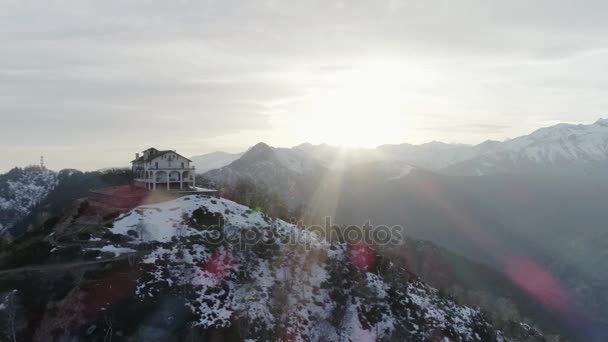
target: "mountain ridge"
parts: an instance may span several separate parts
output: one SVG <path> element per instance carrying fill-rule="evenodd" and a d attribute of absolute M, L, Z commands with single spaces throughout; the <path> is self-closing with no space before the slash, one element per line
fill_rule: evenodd
<path fill-rule="evenodd" d="M 478 176 L 492 173 L 537 171 L 543 168 L 549 168 L 563 164 L 608 162 L 608 119 L 601 118 L 591 124 L 572 124 L 562 123 L 537 129 L 529 134 L 502 141 L 487 140 L 477 145 L 452 144 L 435 141 L 418 145 L 406 143 L 381 145 L 373 149 L 355 148 L 345 148 L 323 144 L 316 145 L 305 143 L 289 148 L 274 148 L 286 155 L 291 151 L 299 151 L 331 168 L 337 159 L 350 164 L 388 160 L 399 160 L 406 161 L 415 166 L 437 172 L 461 175 Z M 224 167 L 234 160 L 213 165 Z"/>

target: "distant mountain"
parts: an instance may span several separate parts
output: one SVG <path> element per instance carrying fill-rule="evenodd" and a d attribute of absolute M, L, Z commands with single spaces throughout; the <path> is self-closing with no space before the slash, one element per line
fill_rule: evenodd
<path fill-rule="evenodd" d="M 246 204 L 252 204 L 245 197 L 249 194 L 257 196 L 261 193 L 272 195 L 273 199 L 267 199 L 280 203 L 290 209 L 294 209 L 307 201 L 313 194 L 315 187 L 320 181 L 327 169 L 320 161 L 313 158 L 308 154 L 298 149 L 276 148 L 260 142 L 251 148 L 240 158 L 221 168 L 209 171 L 203 176 L 216 185 L 224 196 L 239 200 Z"/>
<path fill-rule="evenodd" d="M 398 145 L 383 145 L 374 150 L 377 160 L 393 159 L 405 161 L 421 168 L 442 173 L 475 176 L 499 173 L 519 173 L 534 172 L 559 167 L 567 167 L 579 165 L 591 166 L 604 164 L 608 163 L 608 119 L 601 119 L 593 124 L 587 125 L 561 124 L 540 129 L 530 134 L 502 142 L 494 141 L 487 141 L 477 145 L 447 144 L 439 142 L 435 142 L 419 145 L 402 144 Z"/>
<path fill-rule="evenodd" d="M 290 210 L 309 207 L 311 202 L 321 200 L 314 197 L 316 189 L 337 186 L 343 173 L 355 170 L 367 170 L 368 177 L 394 180 L 405 176 L 414 169 L 454 176 L 479 176 L 497 174 L 524 174 L 534 172 L 552 172 L 562 173 L 567 170 L 577 174 L 591 168 L 604 169 L 608 167 L 608 120 L 604 119 L 590 125 L 578 125 L 562 124 L 537 130 L 531 134 L 503 142 L 487 141 L 477 145 L 448 144 L 436 142 L 419 145 L 402 144 L 398 145 L 384 145 L 374 149 L 352 149 L 326 145 L 301 144 L 292 148 L 275 148 L 263 143 L 258 144 L 228 165 L 207 172 L 203 176 L 221 189 L 226 196 L 233 198 L 236 184 L 246 182 L 258 192 L 265 192 L 282 202 Z M 254 205 L 240 196 L 235 199 Z M 244 186 L 238 191 L 243 192 Z"/>
<path fill-rule="evenodd" d="M 274 148 L 264 143 L 258 143 L 247 151 L 243 156 L 231 164 L 231 167 L 248 172 L 257 173 L 265 171 L 268 166 L 277 167 L 288 170 L 295 174 L 306 174 L 314 171 L 323 166 L 309 155 L 297 149 L 279 148 Z M 263 177 L 263 174 L 257 174 Z"/>
<path fill-rule="evenodd" d="M 590 166 L 608 163 L 608 119 L 601 119 L 593 124 L 587 125 L 561 124 L 540 129 L 530 134 L 502 142 L 489 140 L 477 145 L 453 144 L 434 142 L 418 145 L 407 144 L 383 145 L 374 149 L 354 148 L 345 148 L 325 144 L 315 145 L 307 143 L 296 146 L 290 149 L 280 148 L 284 155 L 289 149 L 294 153 L 301 152 L 330 170 L 368 162 L 401 161 L 419 168 L 446 174 L 476 176 L 498 173 L 523 173 L 549 169 L 581 165 Z M 242 154 L 229 154 L 217 151 L 217 154 L 210 154 L 208 159 L 201 159 L 197 164 L 197 168 L 200 173 L 227 165 L 238 158 Z"/>
<path fill-rule="evenodd" d="M 243 153 L 230 153 L 218 151 L 216 152 L 194 156 L 190 158 L 196 168 L 196 173 L 203 173 L 208 171 L 214 169 L 220 168 L 229 164 L 243 155 Z"/>
<path fill-rule="evenodd" d="M 608 119 L 601 119 L 590 125 L 560 124 L 540 129 L 530 134 L 500 143 L 496 143 L 483 150 L 478 150 L 475 156 L 457 163 L 453 163 L 442 169 L 442 172 L 450 174 L 477 175 L 483 175 L 495 173 L 508 173 L 512 172 L 521 173 L 532 171 L 544 170 L 557 167 L 567 167 L 575 165 L 590 165 L 608 163 Z"/>
<path fill-rule="evenodd" d="M 393 159 L 406 161 L 419 167 L 430 170 L 438 170 L 455 163 L 470 159 L 479 153 L 479 149 L 474 146 L 461 144 L 448 144 L 440 142 L 433 142 L 420 145 L 403 144 L 395 145 L 382 145 L 377 148 L 377 153 L 385 159 Z"/>
<path fill-rule="evenodd" d="M 21 220 L 27 216 L 33 208 L 37 205 L 57 186 L 58 181 L 58 177 L 56 173 L 49 170 L 34 166 L 35 167 L 15 168 L 0 176 L 0 232 L 10 229 Z"/>
<path fill-rule="evenodd" d="M 377 152 L 377 149 L 355 148 L 350 148 L 338 146 L 333 146 L 325 144 L 315 145 L 307 143 L 295 146 L 291 149 L 303 152 L 312 158 L 318 161 L 324 166 L 329 169 L 341 169 L 356 164 L 392 160 L 392 158 L 388 158 Z"/>
<path fill-rule="evenodd" d="M 456 145 L 435 142 L 427 144 L 417 145 L 404 144 L 398 145 L 384 145 L 375 149 L 343 147 L 324 144 L 314 145 L 309 143 L 305 143 L 289 148 L 283 148 L 271 147 L 287 159 L 313 160 L 319 165 L 328 169 L 339 169 L 358 164 L 377 162 L 404 162 L 424 168 L 435 170 L 457 161 L 462 161 L 473 154 L 469 145 Z M 226 166 L 244 154 L 230 154 L 222 152 L 216 152 L 211 154 L 208 162 L 205 155 L 191 158 L 205 157 L 196 161 L 197 172 L 201 173 Z M 440 154 L 444 160 L 436 160 Z M 219 162 L 214 161 L 217 153 Z M 462 154 L 463 156 L 456 156 Z"/>

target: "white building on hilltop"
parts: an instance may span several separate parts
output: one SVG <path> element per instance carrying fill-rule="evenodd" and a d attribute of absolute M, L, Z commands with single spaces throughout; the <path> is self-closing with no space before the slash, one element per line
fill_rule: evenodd
<path fill-rule="evenodd" d="M 175 151 L 171 150 L 165 150 L 161 151 L 154 148 L 150 148 L 142 152 L 142 155 L 136 153 L 135 158 L 132 162 L 132 168 L 135 183 L 150 190 L 190 190 L 194 188 L 195 167 L 190 165 L 191 160 L 182 156 Z"/>

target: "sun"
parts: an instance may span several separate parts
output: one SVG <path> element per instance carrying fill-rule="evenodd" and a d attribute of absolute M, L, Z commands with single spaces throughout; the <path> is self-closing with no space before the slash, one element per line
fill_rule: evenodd
<path fill-rule="evenodd" d="M 290 129 L 302 141 L 354 147 L 373 147 L 386 143 L 404 141 L 408 124 L 407 116 L 408 98 L 408 83 L 416 73 L 405 73 L 402 66 L 392 63 L 376 62 L 363 64 L 347 70 L 326 75 L 321 75 L 308 90 L 305 95 L 294 100 L 286 110 L 291 111 Z"/>

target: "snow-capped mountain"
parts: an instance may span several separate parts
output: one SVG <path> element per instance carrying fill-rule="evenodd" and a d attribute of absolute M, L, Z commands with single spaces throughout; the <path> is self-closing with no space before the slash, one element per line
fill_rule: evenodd
<path fill-rule="evenodd" d="M 499 147 L 496 152 L 508 154 L 513 159 L 524 159 L 540 163 L 554 164 L 558 164 L 562 162 L 575 161 L 587 162 L 598 161 L 605 161 L 608 157 L 608 119 L 600 119 L 593 124 L 587 125 L 560 124 L 550 127 L 540 129 L 527 136 L 520 137 L 506 142 Z"/>
<path fill-rule="evenodd" d="M 491 326 L 479 310 L 457 304 L 439 295 L 438 291 L 426 285 L 391 261 L 383 258 L 366 245 L 349 245 L 337 242 L 331 243 L 308 231 L 227 200 L 198 196 L 187 196 L 163 203 L 141 206 L 117 218 L 111 232 L 131 238 L 125 245 L 114 244 L 108 249 L 117 254 L 136 250 L 138 244 L 157 246 L 143 259 L 141 266 L 144 275 L 137 281 L 136 296 L 147 301 L 163 298 L 173 293 L 182 293 L 185 306 L 192 312 L 191 324 L 202 329 L 229 329 L 242 340 L 262 341 L 286 338 L 293 341 L 349 340 L 354 341 L 398 340 L 426 341 L 431 340 L 488 341 L 503 341 L 510 340 Z M 541 335 L 523 324 L 522 329 Z"/>
<path fill-rule="evenodd" d="M 539 129 L 533 133 L 500 143 L 495 143 L 468 160 L 448 166 L 443 171 L 449 173 L 474 174 L 481 175 L 493 173 L 524 172 L 537 169 L 578 165 L 600 164 L 608 162 L 608 119 L 601 119 L 590 125 L 559 124 L 554 126 Z"/>
<path fill-rule="evenodd" d="M 220 168 L 229 164 L 243 155 L 243 153 L 230 153 L 218 151 L 216 152 L 194 156 L 190 158 L 196 168 L 196 172 L 203 173 L 208 171 L 214 169 Z"/>
<path fill-rule="evenodd" d="M 437 142 L 419 145 L 402 144 L 398 145 L 384 145 L 377 148 L 378 152 L 382 154 L 383 158 L 403 160 L 422 168 L 449 174 L 480 175 L 495 173 L 527 172 L 533 170 L 570 165 L 582 165 L 608 162 L 608 119 L 601 119 L 590 125 L 576 124 L 560 124 L 539 129 L 530 134 L 502 142 L 494 141 L 487 141 L 477 145 L 448 144 Z"/>
<path fill-rule="evenodd" d="M 9 229 L 20 220 L 30 213 L 30 211 L 46 197 L 57 185 L 58 181 L 57 175 L 55 172 L 37 167 L 28 167 L 24 169 L 16 168 L 3 175 L 0 175 L 0 233 Z"/>

